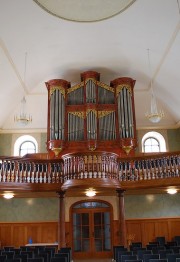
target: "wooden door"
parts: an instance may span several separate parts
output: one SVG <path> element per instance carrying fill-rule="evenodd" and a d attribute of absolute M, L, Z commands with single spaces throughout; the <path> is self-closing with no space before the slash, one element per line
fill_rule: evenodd
<path fill-rule="evenodd" d="M 73 258 L 82 258 L 105 257 L 111 257 L 112 254 L 111 249 L 111 213 L 109 208 L 101 207 L 103 208 L 90 208 L 73 210 L 72 222 L 73 230 L 72 229 L 73 235 L 72 237 L 73 241 Z"/>

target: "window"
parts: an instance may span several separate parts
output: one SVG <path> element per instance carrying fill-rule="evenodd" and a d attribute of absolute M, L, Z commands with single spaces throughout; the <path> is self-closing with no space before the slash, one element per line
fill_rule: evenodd
<path fill-rule="evenodd" d="M 84 202 L 74 205 L 73 207 L 74 209 L 83 208 L 98 208 L 109 207 L 106 203 L 100 202 L 96 202 L 92 201 L 90 202 L 86 201 L 88 202 Z"/>
<path fill-rule="evenodd" d="M 19 156 L 22 156 L 29 153 L 36 153 L 36 148 L 35 144 L 31 141 L 26 141 L 22 143 L 19 148 Z"/>
<path fill-rule="evenodd" d="M 160 134 L 160 133 L 152 131 L 154 132 L 149 132 L 144 135 L 142 139 L 142 152 L 148 153 L 153 152 L 166 152 L 166 145 L 164 137 Z"/>
<path fill-rule="evenodd" d="M 19 137 L 16 141 L 14 145 L 14 156 L 24 156 L 25 154 L 32 153 L 37 153 L 38 151 L 38 146 L 37 142 L 35 138 L 29 135 L 24 135 L 20 137 Z"/>
<path fill-rule="evenodd" d="M 144 142 L 144 152 L 160 152 L 160 145 L 158 140 L 152 137 L 147 138 Z"/>

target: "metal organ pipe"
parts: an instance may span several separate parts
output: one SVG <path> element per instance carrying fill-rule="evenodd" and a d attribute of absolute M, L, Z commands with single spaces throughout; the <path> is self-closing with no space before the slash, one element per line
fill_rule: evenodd
<path fill-rule="evenodd" d="M 86 102 L 89 103 L 96 103 L 96 85 L 93 81 L 93 79 L 92 81 L 91 79 L 87 81 L 86 86 Z"/>
<path fill-rule="evenodd" d="M 50 140 L 53 140 L 54 138 L 54 96 L 51 96 L 50 105 L 51 110 L 50 111 Z"/>
<path fill-rule="evenodd" d="M 52 93 L 50 97 L 50 140 L 63 140 L 64 138 L 64 126 L 65 120 L 64 122 L 65 114 L 65 103 L 63 94 L 57 89 L 55 89 Z"/>
<path fill-rule="evenodd" d="M 87 115 L 87 136 L 88 140 L 97 139 L 97 118 L 94 112 L 93 111 L 89 111 Z"/>
<path fill-rule="evenodd" d="M 123 103 L 124 109 L 124 113 L 125 127 L 125 138 L 128 138 L 129 136 L 129 132 L 128 117 L 128 109 L 127 98 L 126 93 L 127 95 L 126 91 L 127 91 L 124 87 L 122 91 L 123 100 L 124 104 Z"/>
<path fill-rule="evenodd" d="M 125 127 L 126 129 L 125 124 L 125 117 L 124 106 L 124 102 L 123 97 L 124 96 L 120 95 L 120 99 L 121 111 L 119 113 L 121 116 L 122 123 L 121 121 L 120 123 L 120 117 L 119 120 L 119 125 L 121 123 L 122 133 L 122 138 L 123 138 L 127 137 L 125 135 L 125 130 L 126 132 Z"/>
<path fill-rule="evenodd" d="M 118 115 L 119 127 L 120 137 L 123 138 L 130 138 L 134 137 L 133 126 L 133 118 L 132 107 L 132 103 L 131 94 L 127 88 L 123 87 L 122 91 L 119 93 L 118 100 Z"/>
<path fill-rule="evenodd" d="M 129 94 L 129 102 L 130 116 L 131 122 L 130 123 L 131 137 L 134 137 L 134 130 L 133 117 L 132 102 L 132 96 L 133 95 Z"/>

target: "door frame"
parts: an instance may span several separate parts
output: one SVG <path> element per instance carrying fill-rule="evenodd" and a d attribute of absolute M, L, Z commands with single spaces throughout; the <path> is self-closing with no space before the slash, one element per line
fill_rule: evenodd
<path fill-rule="evenodd" d="M 112 205 L 108 202 L 103 200 L 95 199 L 87 199 L 85 200 L 78 201 L 72 204 L 69 211 L 70 225 L 70 239 L 72 250 L 73 259 L 74 258 L 80 259 L 83 258 L 87 258 L 87 253 L 85 252 L 81 252 L 77 253 L 73 251 L 73 213 L 73 208 L 74 206 L 82 203 L 91 202 L 97 202 L 106 204 L 108 207 L 87 208 L 79 208 L 79 212 L 76 213 L 83 213 L 83 211 L 84 209 L 84 213 L 90 213 L 91 214 L 99 211 L 100 213 L 104 208 L 104 213 L 106 209 L 110 214 L 110 224 L 111 242 L 111 250 L 109 251 L 97 252 L 91 253 L 89 258 L 111 258 L 112 256 L 113 235 L 113 209 Z M 93 209 L 94 211 L 94 212 L 92 211 Z M 89 209 L 89 212 L 88 211 Z"/>

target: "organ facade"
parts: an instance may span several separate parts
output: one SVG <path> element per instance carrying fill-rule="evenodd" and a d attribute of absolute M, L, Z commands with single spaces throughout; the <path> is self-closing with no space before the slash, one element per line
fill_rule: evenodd
<path fill-rule="evenodd" d="M 123 156 L 129 154 L 133 154 L 136 147 L 136 128 L 134 102 L 134 90 L 135 80 L 127 77 L 118 78 L 110 82 L 110 85 L 104 83 L 100 81 L 100 74 L 93 71 L 88 71 L 81 74 L 81 82 L 73 86 L 68 81 L 60 79 L 56 79 L 45 82 L 48 90 L 48 123 L 47 148 L 51 156 L 59 157 L 65 154 L 73 152 L 98 151 L 103 151 L 116 153 L 119 156 Z"/>

